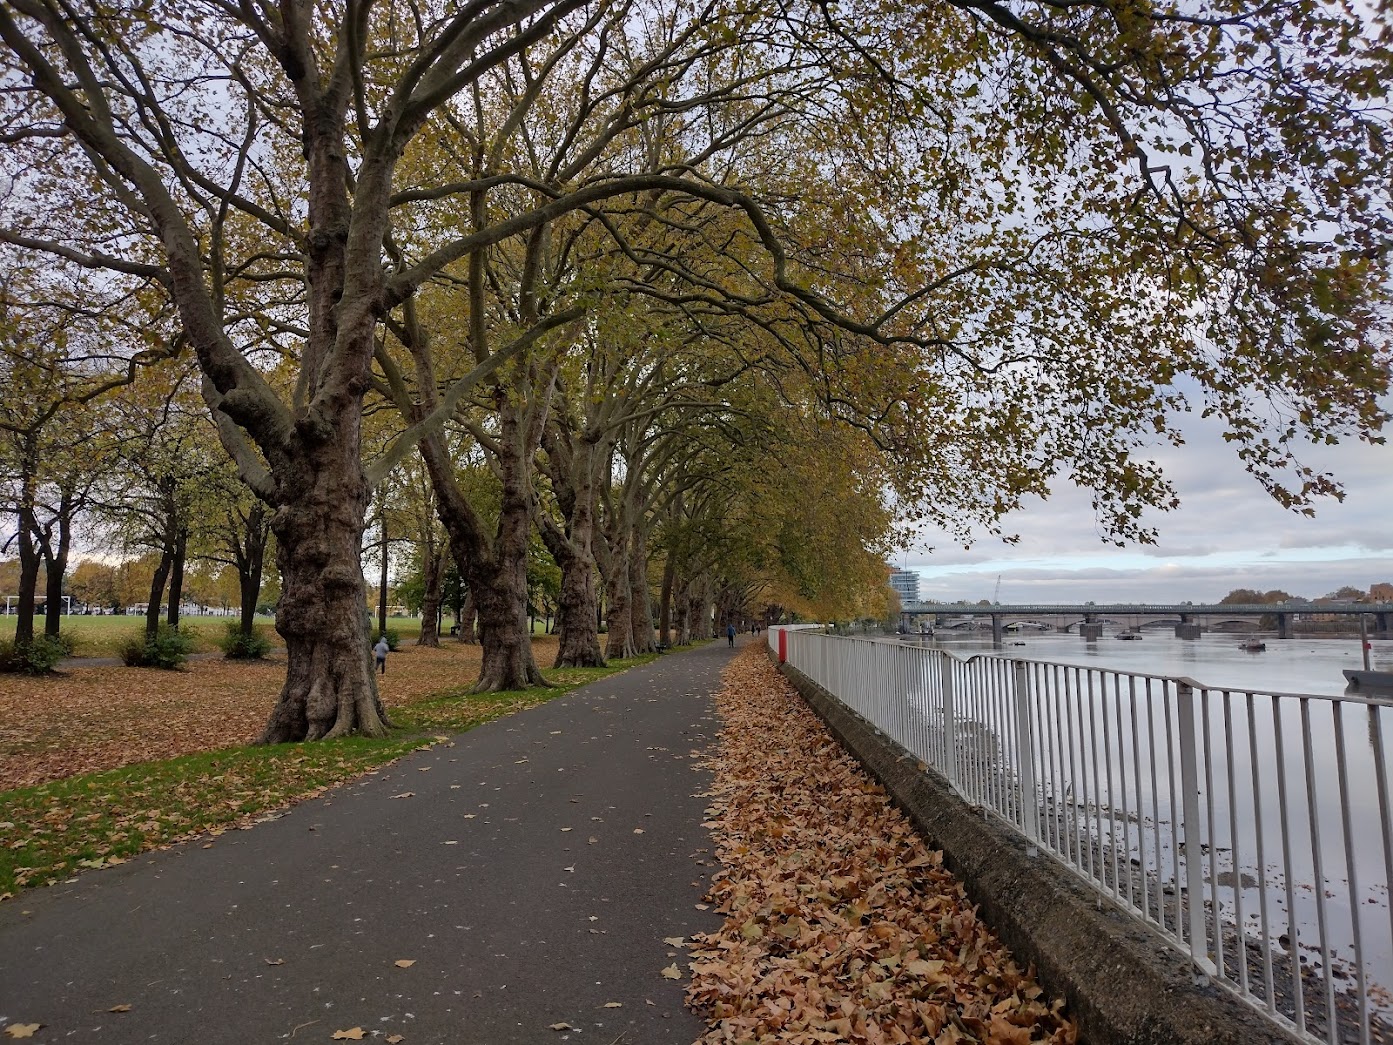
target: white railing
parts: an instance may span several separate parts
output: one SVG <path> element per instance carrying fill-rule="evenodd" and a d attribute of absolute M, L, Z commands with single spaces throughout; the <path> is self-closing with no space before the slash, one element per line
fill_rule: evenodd
<path fill-rule="evenodd" d="M 1192 958 L 1197 968 L 1281 1024 L 1313 1041 L 1336 1043 L 1392 1040 L 1393 1018 L 1393 827 L 1386 750 L 1393 741 L 1393 703 L 1386 699 L 1273 693 L 1204 686 L 1192 680 L 993 656 L 962 658 L 943 651 L 797 631 L 786 635 L 787 661 L 946 778 L 962 797 L 995 813 L 1131 914 L 1144 920 Z"/>

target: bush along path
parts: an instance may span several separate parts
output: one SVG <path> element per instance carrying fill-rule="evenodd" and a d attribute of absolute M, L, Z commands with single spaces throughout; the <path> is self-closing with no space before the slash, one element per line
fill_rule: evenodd
<path fill-rule="evenodd" d="M 716 872 L 708 899 L 725 918 L 721 931 L 693 938 L 688 1003 L 712 1024 L 701 1045 L 754 1042 L 800 1045 L 835 1041 L 868 1045 L 1075 1043 L 1078 1030 L 982 923 L 960 885 L 876 784 L 841 747 L 797 694 L 771 666 L 762 648 L 752 647 L 730 664 L 717 703 L 722 722 L 721 741 L 708 765 L 715 775 L 708 820 L 724 870 Z"/>

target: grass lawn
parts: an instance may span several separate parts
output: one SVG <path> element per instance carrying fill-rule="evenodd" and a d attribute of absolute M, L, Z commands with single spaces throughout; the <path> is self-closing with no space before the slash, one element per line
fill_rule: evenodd
<path fill-rule="evenodd" d="M 250 745 L 275 700 L 284 676 L 283 664 L 242 664 L 217 660 L 197 661 L 181 672 L 125 668 L 83 668 L 42 680 L 0 675 L 0 840 L 0 900 L 30 886 L 60 881 L 82 869 L 105 866 L 185 838 L 239 826 L 385 764 L 407 752 L 504 715 L 543 703 L 579 686 L 655 658 L 611 662 L 609 668 L 545 671 L 554 688 L 469 696 L 479 665 L 479 648 L 448 642 L 440 649 L 406 646 L 391 656 L 380 688 L 397 731 L 382 740 L 359 738 L 270 747 Z M 533 640 L 538 663 L 548 664 L 556 652 L 554 637 Z"/>
<path fill-rule="evenodd" d="M 61 618 L 60 631 L 74 643 L 73 657 L 113 657 L 119 655 L 120 646 L 128 639 L 144 632 L 144 617 L 132 615 L 66 615 Z M 180 622 L 180 630 L 194 638 L 193 652 L 215 652 L 229 622 L 236 622 L 238 617 L 184 616 Z M 388 617 L 388 629 L 396 632 L 403 643 L 415 642 L 420 636 L 421 617 Z M 283 647 L 283 642 L 275 630 L 273 617 L 259 616 L 256 623 L 276 647 Z M 0 617 L 0 632 L 8 633 L 12 638 L 13 624 Z M 544 622 L 538 621 L 533 630 L 534 636 L 543 637 Z M 443 631 L 448 631 L 451 619 L 447 616 Z M 42 630 L 42 618 L 38 618 L 35 626 Z M 375 632 L 377 617 L 373 614 L 373 627 Z"/>

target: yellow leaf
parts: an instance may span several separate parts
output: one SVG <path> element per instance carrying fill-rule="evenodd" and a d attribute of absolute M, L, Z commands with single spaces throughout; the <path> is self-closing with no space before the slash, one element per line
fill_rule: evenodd
<path fill-rule="evenodd" d="M 12 1038 L 31 1038 L 44 1025 L 37 1023 L 32 1024 L 11 1024 L 5 1028 L 5 1033 Z"/>
<path fill-rule="evenodd" d="M 277 966 L 285 964 L 285 960 L 283 958 L 271 959 L 267 958 L 263 959 L 268 966 Z"/>
<path fill-rule="evenodd" d="M 333 1035 L 333 1040 L 362 1040 L 365 1036 L 364 1030 L 360 1027 L 354 1027 L 350 1029 L 336 1031 Z"/>
<path fill-rule="evenodd" d="M 412 966 L 416 963 L 416 959 L 401 959 L 394 962 L 394 966 L 401 968 L 408 968 Z"/>
<path fill-rule="evenodd" d="M 112 1013 L 121 1013 L 130 1012 L 132 1007 L 130 1004 L 124 1003 L 111 1007 L 108 1011 Z"/>
<path fill-rule="evenodd" d="M 404 1035 L 398 1034 L 386 1036 L 386 1042 L 390 1045 L 396 1045 L 405 1040 Z"/>
<path fill-rule="evenodd" d="M 622 1007 L 622 1003 L 613 1001 L 605 1003 L 602 1008 L 613 1009 Z"/>
<path fill-rule="evenodd" d="M 686 945 L 685 938 L 679 937 L 668 937 L 661 940 L 666 944 L 673 947 L 682 947 Z"/>
<path fill-rule="evenodd" d="M 680 979 L 681 975 L 675 963 L 663 968 L 661 972 L 662 977 L 669 979 Z"/>

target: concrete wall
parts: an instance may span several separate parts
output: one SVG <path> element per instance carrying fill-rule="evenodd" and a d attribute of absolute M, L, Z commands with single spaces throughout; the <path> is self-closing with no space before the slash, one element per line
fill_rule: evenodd
<path fill-rule="evenodd" d="M 943 850 L 946 865 L 959 877 L 984 918 L 1022 963 L 1033 963 L 1043 985 L 1054 997 L 1064 997 L 1087 1045 L 1297 1045 L 1299 1039 L 1276 1030 L 1240 999 L 1196 974 L 1188 960 L 1154 932 L 1096 895 L 1071 872 L 1042 853 L 1032 856 L 1025 839 L 1002 822 L 969 805 L 936 772 L 920 770 L 918 759 L 786 663 L 779 668 L 851 753 L 882 782 L 931 846 Z"/>

